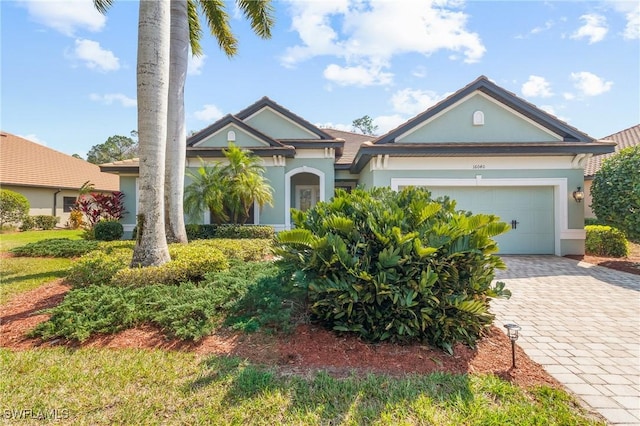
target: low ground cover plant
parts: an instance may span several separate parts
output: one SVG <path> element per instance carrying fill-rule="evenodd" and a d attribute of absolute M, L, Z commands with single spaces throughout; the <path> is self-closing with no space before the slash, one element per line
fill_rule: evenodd
<path fill-rule="evenodd" d="M 377 188 L 370 191 L 358 190 L 348 193 L 340 190 L 330 202 L 322 202 L 305 212 L 294 211 L 293 217 L 296 229 L 278 234 L 276 252 L 292 272 L 297 284 L 308 291 L 311 312 L 316 320 L 337 331 L 356 333 L 367 340 L 376 341 L 386 340 L 399 341 L 423 340 L 451 352 L 455 341 L 474 345 L 483 330 L 490 326 L 494 317 L 488 310 L 490 298 L 511 296 L 502 283 L 492 284 L 495 268 L 504 268 L 503 262 L 495 255 L 497 247 L 492 238 L 510 229 L 495 216 L 457 211 L 454 202 L 446 198 L 434 200 L 426 189 L 409 188 L 396 192 L 386 188 Z"/>
<path fill-rule="evenodd" d="M 78 240 L 72 240 L 68 238 L 54 238 L 50 239 L 44 239 L 8 250 L 16 256 L 27 257 L 60 257 L 71 258 L 80 256 L 98 248 L 98 244 L 96 241 Z"/>

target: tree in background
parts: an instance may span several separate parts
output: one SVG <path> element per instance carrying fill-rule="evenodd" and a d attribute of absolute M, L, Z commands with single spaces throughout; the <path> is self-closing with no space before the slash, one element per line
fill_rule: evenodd
<path fill-rule="evenodd" d="M 592 203 L 591 207 L 598 219 L 623 231 L 630 239 L 640 242 L 640 146 L 625 148 L 604 161 L 600 170 L 596 173 L 591 187 Z"/>
<path fill-rule="evenodd" d="M 201 159 L 201 166 L 194 172 L 188 170 L 187 174 L 191 182 L 185 189 L 185 208 L 189 215 L 194 219 L 209 209 L 212 222 L 219 224 L 225 223 L 242 224 L 246 223 L 250 216 L 252 207 L 256 202 L 260 207 L 273 202 L 273 190 L 263 175 L 265 169 L 260 163 L 260 158 L 230 143 L 229 148 L 223 151 L 225 156 L 229 163 L 223 166 L 219 162 L 208 168 Z"/>
<path fill-rule="evenodd" d="M 373 121 L 371 117 L 367 115 L 353 120 L 352 125 L 352 131 L 358 131 L 366 135 L 374 135 L 378 128 L 378 126 L 373 124 Z"/>
<path fill-rule="evenodd" d="M 116 161 L 120 161 L 137 157 L 138 153 L 138 142 L 130 137 L 119 135 L 115 135 L 108 138 L 104 143 L 95 145 L 91 148 L 87 154 L 87 161 L 94 164 L 102 164 Z M 137 135 L 137 132 L 131 131 L 132 135 Z"/>
<path fill-rule="evenodd" d="M 0 189 L 0 228 L 6 224 L 16 224 L 22 221 L 24 217 L 28 215 L 30 207 L 29 201 L 24 195 L 10 190 Z"/>

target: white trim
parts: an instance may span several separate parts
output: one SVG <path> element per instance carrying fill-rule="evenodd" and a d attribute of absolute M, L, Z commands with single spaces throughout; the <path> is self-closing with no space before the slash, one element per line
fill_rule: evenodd
<path fill-rule="evenodd" d="M 399 186 L 406 186 L 445 187 L 449 186 L 454 187 L 499 187 L 522 186 L 549 186 L 553 187 L 554 193 L 554 220 L 555 224 L 554 241 L 554 251 L 557 256 L 561 256 L 561 239 L 585 239 L 585 234 L 583 229 L 568 229 L 568 207 L 567 203 L 568 192 L 567 188 L 568 178 L 519 178 L 497 179 L 483 179 L 481 175 L 477 175 L 476 178 L 466 179 L 399 178 L 391 178 L 391 188 L 397 191 Z"/>
<path fill-rule="evenodd" d="M 285 173 L 285 205 L 284 209 L 285 225 L 285 229 L 291 229 L 291 218 L 290 214 L 291 206 L 291 177 L 297 174 L 304 173 L 309 173 L 318 176 L 319 180 L 319 201 L 325 201 L 325 173 L 317 169 L 307 166 L 301 166 Z"/>
<path fill-rule="evenodd" d="M 269 106 L 265 106 L 249 116 L 242 120 L 243 122 L 247 122 L 258 115 L 266 110 L 270 111 L 281 118 L 299 128 L 311 136 L 312 136 L 312 139 L 320 139 L 320 136 L 312 132 L 294 121 L 283 115 Z"/>
<path fill-rule="evenodd" d="M 271 146 L 268 142 L 251 134 L 243 129 L 239 128 L 235 123 L 228 123 L 227 125 L 194 144 L 193 146 L 196 147 L 202 146 L 203 144 L 216 136 L 226 131 L 228 134 L 228 129 L 232 127 L 234 129 L 230 131 L 242 133 L 251 139 L 256 141 L 266 146 Z M 225 146 L 220 148 L 227 148 L 228 142 L 228 135 L 225 139 Z M 244 147 L 237 145 L 241 148 L 247 148 Z M 214 145 L 213 147 L 218 147 Z"/>
<path fill-rule="evenodd" d="M 254 220 L 253 224 L 255 225 L 259 225 L 260 211 L 260 207 L 257 201 L 255 199 L 254 202 Z"/>
<path fill-rule="evenodd" d="M 295 156 L 297 158 L 313 159 L 314 158 L 319 159 L 330 158 L 334 157 L 326 157 L 326 148 L 313 148 L 305 149 L 297 148 Z"/>
<path fill-rule="evenodd" d="M 494 156 L 486 157 L 396 157 L 391 156 L 388 161 L 387 170 L 475 170 L 480 172 L 483 170 L 514 170 L 529 169 L 527 170 L 571 169 L 573 157 L 569 156 L 507 157 Z M 369 161 L 374 162 L 376 157 L 374 157 Z"/>
<path fill-rule="evenodd" d="M 564 140 L 561 136 L 553 132 L 536 122 L 521 114 L 513 109 L 509 108 L 504 104 L 484 93 L 476 90 L 448 107 L 430 117 L 426 120 L 411 128 L 397 137 L 395 138 L 396 142 L 401 142 L 403 138 L 404 138 L 431 122 L 465 102 L 476 95 L 480 96 L 504 109 L 537 128 L 545 132 L 559 141 Z"/>

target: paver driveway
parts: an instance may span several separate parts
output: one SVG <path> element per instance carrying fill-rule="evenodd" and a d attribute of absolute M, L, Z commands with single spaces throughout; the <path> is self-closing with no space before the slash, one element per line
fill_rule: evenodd
<path fill-rule="evenodd" d="M 640 276 L 555 256 L 503 256 L 508 269 L 497 273 L 496 278 L 505 282 L 514 295 L 510 300 L 492 300 L 492 310 L 496 315 L 496 324 L 502 329 L 505 322 L 517 322 L 522 328 L 518 343 L 533 360 L 544 366 L 546 370 L 588 405 L 604 416 L 612 425 L 640 425 Z"/>

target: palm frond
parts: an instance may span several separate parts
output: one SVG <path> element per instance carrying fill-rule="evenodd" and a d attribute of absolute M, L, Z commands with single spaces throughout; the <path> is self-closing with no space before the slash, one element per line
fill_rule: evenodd
<path fill-rule="evenodd" d="M 275 20 L 273 15 L 274 13 L 274 9 L 271 3 L 271 0 L 237 0 L 237 4 L 251 24 L 252 30 L 260 37 L 264 39 L 271 38 L 271 28 L 273 27 Z"/>

